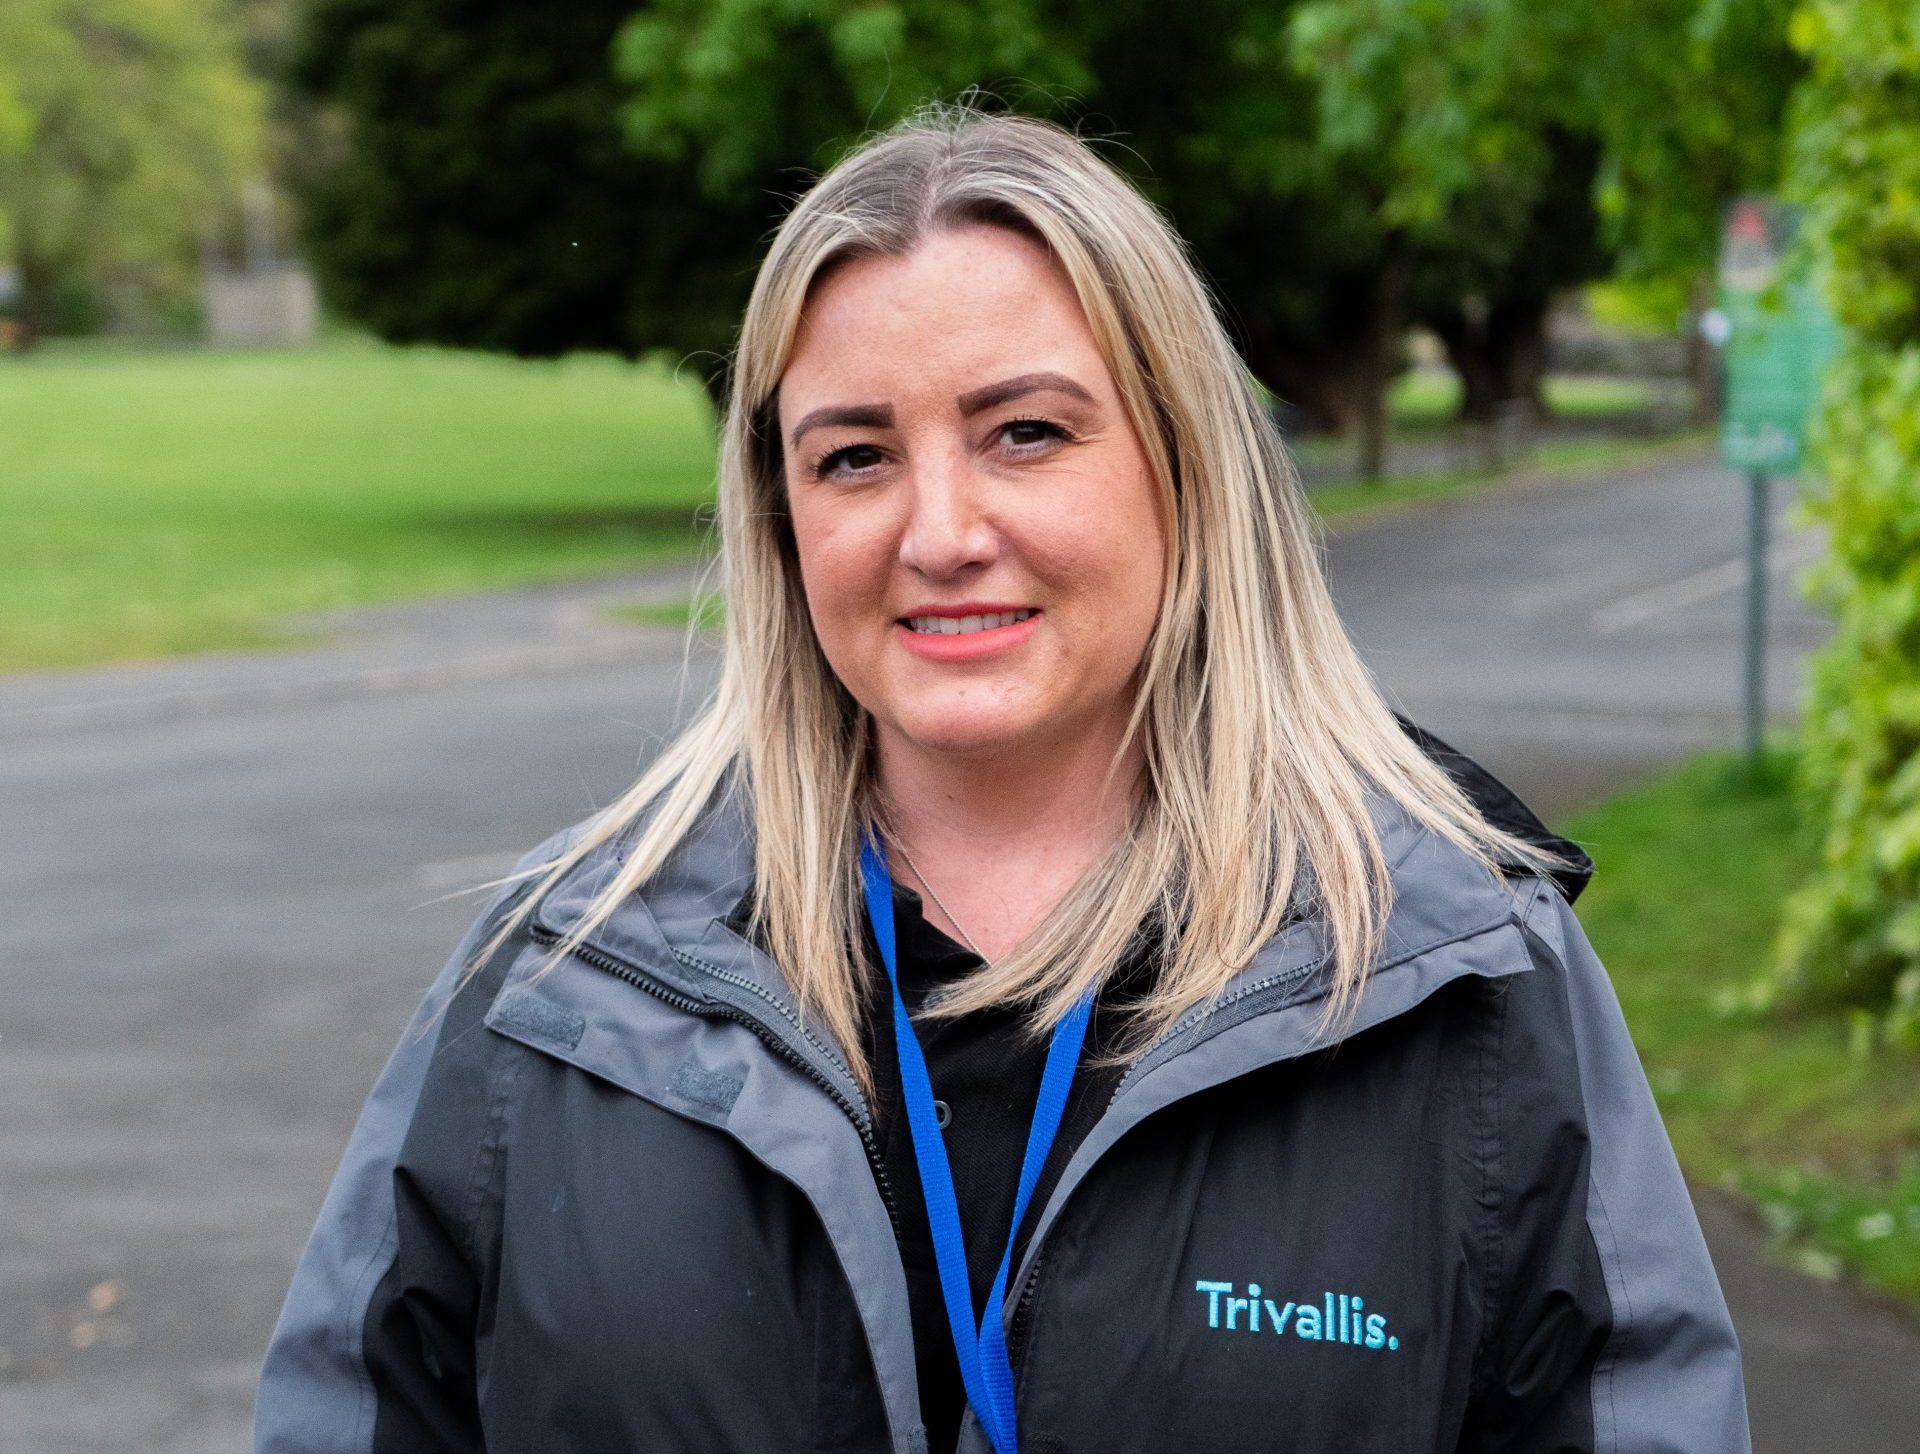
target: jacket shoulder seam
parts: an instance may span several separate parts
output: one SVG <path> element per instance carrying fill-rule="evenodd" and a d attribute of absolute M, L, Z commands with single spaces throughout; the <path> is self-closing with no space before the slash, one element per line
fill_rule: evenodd
<path fill-rule="evenodd" d="M 496 1056 L 488 1075 L 489 1087 L 487 1118 L 470 1167 L 460 1206 L 458 1229 L 463 1249 L 474 1268 L 481 1265 L 480 1232 L 481 1214 L 494 1187 L 499 1170 L 503 1166 L 508 1113 L 514 1086 L 526 1057 L 506 1053 Z"/>
<path fill-rule="evenodd" d="M 1615 1376 L 1622 1346 L 1637 1328 L 1632 1296 L 1624 1270 L 1626 1262 L 1601 1185 L 1590 1164 L 1586 1181 L 1587 1202 L 1582 1211 L 1589 1238 L 1599 1262 L 1611 1324 L 1592 1365 L 1592 1401 L 1595 1407 L 1596 1439 L 1600 1425 L 1597 1411 L 1603 1400 L 1608 1413 L 1606 1424 L 1611 1433 L 1610 1447 L 1619 1454 L 1619 1418 L 1615 1394 Z M 1529 919 L 1521 925 L 1522 931 L 1560 971 L 1563 983 L 1570 972 L 1565 953 Z M 1588 1113 L 1583 1089 L 1580 1096 L 1584 1118 Z M 1608 1267 L 1621 1269 L 1617 1277 L 1608 1275 Z M 1573 1048 L 1576 1064 L 1580 1053 L 1577 1043 Z"/>
<path fill-rule="evenodd" d="M 384 1225 L 377 1251 L 362 1269 L 345 1304 L 347 1344 L 352 1354 L 350 1361 L 356 1384 L 356 1398 L 352 1447 L 356 1450 L 370 1447 L 376 1431 L 379 1394 L 368 1359 L 366 1346 L 367 1310 L 375 1289 L 388 1274 L 398 1257 L 398 1212 L 390 1209 Z M 370 1413 L 376 1422 L 369 1423 Z"/>

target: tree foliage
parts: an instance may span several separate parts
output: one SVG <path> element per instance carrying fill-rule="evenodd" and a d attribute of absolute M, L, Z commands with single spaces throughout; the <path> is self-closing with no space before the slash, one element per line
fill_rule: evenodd
<path fill-rule="evenodd" d="M 1390 250 L 1407 252 L 1403 296 L 1390 300 L 1393 313 L 1430 326 L 1446 347 L 1464 385 L 1464 414 L 1485 419 L 1503 402 L 1519 400 L 1541 413 L 1546 316 L 1557 292 L 1603 274 L 1609 264 L 1592 202 L 1599 152 L 1591 88 L 1571 81 L 1591 28 L 1587 7 L 1537 6 L 1510 0 L 1309 0 L 1296 11 L 1288 32 L 1293 63 L 1315 86 L 1316 143 L 1362 178 Z"/>
<path fill-rule="evenodd" d="M 290 76 L 341 132 L 329 164 L 314 167 L 301 186 L 305 241 L 331 306 L 392 341 L 448 343 L 537 357 L 595 348 L 631 356 L 660 347 L 704 359 L 698 369 L 711 390 L 720 375 L 711 355 L 727 345 L 750 279 L 751 257 L 780 210 L 776 199 L 757 193 L 717 201 L 698 186 L 699 159 L 647 162 L 626 150 L 618 124 L 623 95 L 611 72 L 608 50 L 632 0 L 584 0 L 543 10 L 499 0 L 311 0 L 293 47 Z"/>
<path fill-rule="evenodd" d="M 258 152 L 262 94 L 245 70 L 236 15 L 225 0 L 7 0 L 0 8 L 0 247 L 21 269 L 23 317 L 30 331 L 43 331 L 52 319 L 56 284 L 77 274 L 100 286 L 137 277 L 151 291 L 177 293 L 190 284 L 195 241 L 213 226 L 217 210 L 254 166 Z"/>
<path fill-rule="evenodd" d="M 1578 87 L 1604 150 L 1595 198 L 1622 273 L 1633 279 L 1706 278 L 1714 269 L 1724 208 L 1742 193 L 1774 191 L 1781 179 L 1786 106 L 1806 64 L 1787 37 L 1795 0 L 1635 0 L 1626 8 L 1580 5 L 1591 29 L 1574 53 L 1567 85 Z"/>
<path fill-rule="evenodd" d="M 1596 138 L 1560 125 L 1543 127 L 1544 150 L 1540 170 L 1527 176 L 1496 172 L 1448 204 L 1448 225 L 1420 247 L 1408 304 L 1409 316 L 1439 338 L 1462 383 L 1462 418 L 1486 422 L 1516 403 L 1538 418 L 1548 413 L 1544 392 L 1548 317 L 1555 300 L 1569 288 L 1605 275 L 1612 265 L 1593 202 L 1599 149 Z"/>
<path fill-rule="evenodd" d="M 1536 177 L 1547 160 L 1544 124 L 1579 118 L 1577 101 L 1561 85 L 1570 46 L 1581 39 L 1580 6 L 1535 7 L 1508 0 L 1307 0 L 1293 17 L 1288 36 L 1295 63 L 1316 81 L 1317 144 L 1368 172 L 1383 224 L 1423 232 L 1446 227 L 1449 203 L 1493 177 Z"/>
<path fill-rule="evenodd" d="M 1793 104 L 1792 180 L 1826 277 L 1828 298 L 1849 339 L 1829 375 L 1812 453 L 1824 481 L 1810 506 L 1829 534 L 1829 551 L 1813 582 L 1836 611 L 1837 633 L 1817 658 L 1804 732 L 1801 791 L 1825 833 L 1821 871 L 1789 903 L 1774 962 L 1755 987 L 1761 1003 L 1848 1004 L 1880 1026 L 1886 1040 L 1920 1050 L 1920 32 L 1909 0 L 1809 0 L 1794 17 L 1793 36 L 1813 65 Z"/>

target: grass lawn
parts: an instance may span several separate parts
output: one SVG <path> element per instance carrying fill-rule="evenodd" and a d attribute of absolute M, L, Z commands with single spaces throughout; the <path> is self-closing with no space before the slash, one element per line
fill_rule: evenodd
<path fill-rule="evenodd" d="M 1780 1254 L 1818 1276 L 1847 1273 L 1920 1309 L 1920 1056 L 1857 1048 L 1844 1018 L 1778 1022 L 1724 1019 L 1713 1009 L 1716 992 L 1745 978 L 1766 956 L 1778 903 L 1814 860 L 1813 846 L 1800 835 L 1781 759 L 1754 781 L 1736 756 L 1715 753 L 1581 816 L 1567 830 L 1595 856 L 1599 872 L 1576 907 L 1613 978 L 1679 1158 L 1691 1176 L 1745 1193 L 1762 1209 Z"/>
<path fill-rule="evenodd" d="M 1462 437 L 1463 429 L 1455 417 L 1462 392 L 1457 378 L 1446 370 L 1416 369 L 1402 374 L 1389 390 L 1388 405 L 1392 439 L 1387 456 L 1391 465 L 1395 452 L 1392 445 L 1422 445 Z M 1642 414 L 1665 401 L 1671 404 L 1675 390 L 1674 381 L 1593 376 L 1553 376 L 1545 380 L 1544 394 L 1556 420 L 1596 423 Z M 1419 474 L 1397 471 L 1374 485 L 1313 485 L 1314 493 L 1338 500 L 1351 490 L 1355 502 L 1335 509 L 1359 508 L 1363 504 L 1391 503 L 1382 496 L 1414 485 L 1419 493 L 1449 493 L 1509 478 L 1477 468 Z M 1647 446 L 1648 436 L 1530 446 L 1512 468 L 1578 469 L 1589 454 L 1601 467 Z M 1315 475 L 1350 468 L 1357 445 L 1351 439 L 1319 434 L 1291 436 L 1288 447 L 1303 470 Z M 1708 439 L 1710 431 L 1696 430 L 1662 436 Z M 1479 445 L 1476 425 L 1463 431 Z"/>
<path fill-rule="evenodd" d="M 0 574 L 0 671 L 285 642 L 278 618 L 314 609 L 602 572 L 693 548 L 696 511 L 710 499 L 712 451 L 708 404 L 696 379 L 593 355 L 537 364 L 466 352 L 391 348 L 351 339 L 304 350 L 143 351 L 52 346 L 0 365 L 0 536 L 9 542 L 9 567 Z"/>

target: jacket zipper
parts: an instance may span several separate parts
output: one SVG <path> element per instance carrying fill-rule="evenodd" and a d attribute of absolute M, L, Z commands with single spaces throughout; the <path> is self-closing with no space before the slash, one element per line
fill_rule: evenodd
<path fill-rule="evenodd" d="M 1284 991 L 1314 971 L 1324 961 L 1314 960 L 1250 983 L 1212 1004 L 1191 1012 L 1150 1045 L 1128 1069 L 1116 1085 L 1108 1104 L 1109 1110 L 1127 1087 L 1143 1074 L 1169 1059 L 1168 1048 L 1189 1031 L 1219 1016 L 1231 1007 L 1240 1006 L 1231 1023 L 1237 1023 L 1263 1010 L 1261 1005 L 1248 1006 L 1245 1002 L 1256 997 L 1272 998 L 1276 990 Z"/>
<path fill-rule="evenodd" d="M 1015 1310 L 1008 1339 L 1009 1367 L 1017 1367 L 1023 1355 L 1031 1317 L 1032 1304 L 1040 1270 L 1046 1255 L 1044 1244 L 1037 1252 L 1023 1284 Z"/>
<path fill-rule="evenodd" d="M 648 993 L 675 1008 L 700 1017 L 728 1019 L 748 1027 L 785 1061 L 800 1069 L 821 1087 L 850 1120 L 858 1133 L 897 1239 L 900 1231 L 898 1211 L 867 1108 L 843 1092 L 809 1058 L 797 1050 L 773 1027 L 731 1004 L 695 1000 L 672 989 L 628 963 L 586 944 L 576 945 L 571 952 L 586 963 Z M 549 946 L 557 945 L 563 936 L 536 923 L 531 930 L 533 941 Z"/>

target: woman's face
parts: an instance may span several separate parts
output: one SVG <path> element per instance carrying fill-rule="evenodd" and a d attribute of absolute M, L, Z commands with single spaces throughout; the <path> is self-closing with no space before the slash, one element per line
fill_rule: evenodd
<path fill-rule="evenodd" d="M 884 745 L 974 756 L 1120 733 L 1132 704 L 1132 680 L 1159 610 L 1165 540 L 1155 481 L 1069 281 L 1041 244 L 1005 228 L 973 224 L 935 232 L 906 256 L 848 260 L 814 286 L 777 398 L 788 499 L 811 621 L 830 665 L 853 696 L 874 716 Z"/>

